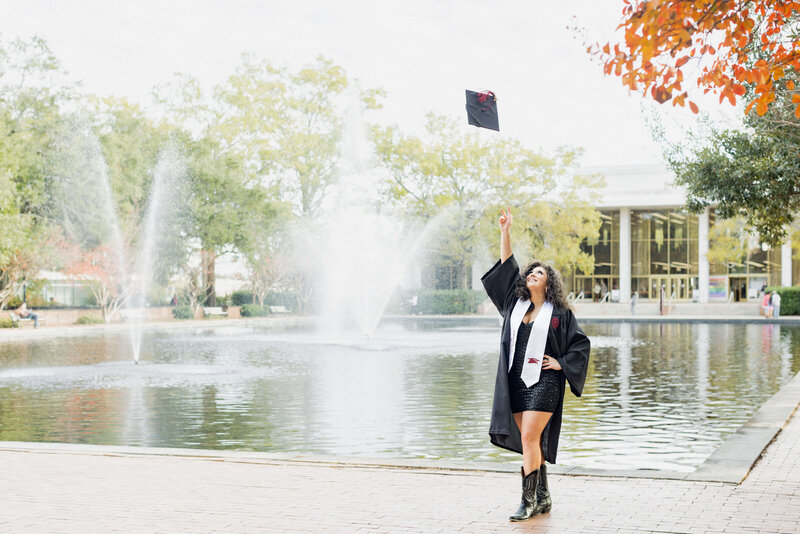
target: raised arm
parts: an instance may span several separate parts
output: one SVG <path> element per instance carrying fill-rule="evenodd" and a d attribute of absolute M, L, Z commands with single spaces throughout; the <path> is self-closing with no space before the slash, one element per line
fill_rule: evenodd
<path fill-rule="evenodd" d="M 512 251 L 510 241 L 510 228 L 512 220 L 512 216 L 510 211 L 510 207 L 507 207 L 505 211 L 501 210 L 501 216 L 499 219 L 499 225 L 501 232 L 501 251 L 500 255 L 501 263 L 504 263 L 508 258 L 512 256 Z"/>
<path fill-rule="evenodd" d="M 509 207 L 504 210 L 501 210 L 502 216 L 498 219 L 501 232 L 501 256 L 499 261 L 481 278 L 484 288 L 501 315 L 506 316 L 513 307 L 512 303 L 517 302 L 513 294 L 514 289 L 520 277 L 519 267 L 512 253 L 509 232 L 512 218 Z"/>

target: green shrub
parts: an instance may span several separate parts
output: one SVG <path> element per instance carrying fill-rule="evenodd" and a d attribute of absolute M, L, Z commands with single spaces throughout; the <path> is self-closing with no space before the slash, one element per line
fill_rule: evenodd
<path fill-rule="evenodd" d="M 800 287 L 792 286 L 794 287 L 770 287 L 766 288 L 767 293 L 776 292 L 781 296 L 781 304 L 780 315 L 800 315 Z"/>
<path fill-rule="evenodd" d="M 468 314 L 475 313 L 478 305 L 484 299 L 484 293 L 481 291 L 467 290 L 430 290 L 420 292 L 414 312 L 425 314 Z"/>
<path fill-rule="evenodd" d="M 251 304 L 255 301 L 253 300 L 254 296 L 252 291 L 244 290 L 235 291 L 230 295 L 231 305 L 236 306 L 242 306 L 246 304 Z"/>
<path fill-rule="evenodd" d="M 103 318 L 99 316 L 86 314 L 87 315 L 81 315 L 74 323 L 80 325 L 95 324 L 102 324 L 105 322 Z"/>
<path fill-rule="evenodd" d="M 240 313 L 242 317 L 261 317 L 269 315 L 269 306 L 261 306 L 253 304 L 244 304 L 241 308 Z"/>
<path fill-rule="evenodd" d="M 21 305 L 22 301 L 20 297 L 14 296 L 7 302 L 6 307 L 7 308 L 13 310 L 17 308 Z"/>
<path fill-rule="evenodd" d="M 289 310 L 294 311 L 296 307 L 297 303 L 295 295 L 293 293 L 285 292 L 277 292 L 271 291 L 267 293 L 264 304 L 271 306 L 283 306 Z"/>
<path fill-rule="evenodd" d="M 191 306 L 185 305 L 180 305 L 173 308 L 172 311 L 173 317 L 180 320 L 193 319 L 194 315 Z"/>
<path fill-rule="evenodd" d="M 0 317 L 0 328 L 12 328 L 18 326 L 12 321 L 10 317 Z"/>

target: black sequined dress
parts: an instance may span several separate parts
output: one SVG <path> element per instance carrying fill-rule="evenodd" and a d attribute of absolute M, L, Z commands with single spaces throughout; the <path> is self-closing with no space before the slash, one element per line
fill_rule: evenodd
<path fill-rule="evenodd" d="M 518 330 L 514 354 L 514 359 L 512 367 L 508 374 L 510 398 L 512 413 L 527 411 L 538 411 L 554 413 L 560 397 L 561 370 L 542 369 L 540 375 L 539 382 L 527 388 L 521 377 L 526 348 L 532 331 L 533 323 L 529 324 L 522 322 Z M 549 338 L 546 343 L 544 355 L 552 355 Z"/>

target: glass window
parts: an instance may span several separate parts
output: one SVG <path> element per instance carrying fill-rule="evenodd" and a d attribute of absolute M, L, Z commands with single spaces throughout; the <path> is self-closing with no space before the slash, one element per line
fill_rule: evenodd
<path fill-rule="evenodd" d="M 595 269 L 595 274 L 611 274 L 611 247 L 610 242 L 600 242 L 594 247 Z"/>
<path fill-rule="evenodd" d="M 767 273 L 767 264 L 768 256 L 767 252 L 760 247 L 758 247 L 750 250 L 747 261 L 749 274 L 758 273 L 758 274 Z"/>
<path fill-rule="evenodd" d="M 689 263 L 688 262 L 688 241 L 684 240 L 670 240 L 669 254 L 670 274 L 688 274 Z"/>
<path fill-rule="evenodd" d="M 633 241 L 649 240 L 650 230 L 650 225 L 651 215 L 647 213 L 635 211 L 631 213 L 631 237 Z"/>
<path fill-rule="evenodd" d="M 669 214 L 669 239 L 684 240 L 688 238 L 687 223 L 687 215 L 685 212 L 675 211 Z"/>
<path fill-rule="evenodd" d="M 656 240 L 650 241 L 651 274 L 667 274 L 669 271 L 669 267 L 668 248 L 664 242 L 660 246 Z"/>
<path fill-rule="evenodd" d="M 643 275 L 650 275 L 650 247 L 648 241 L 633 241 L 631 244 L 631 272 L 632 276 Z"/>
<path fill-rule="evenodd" d="M 649 294 L 649 278 L 643 277 L 637 278 L 632 278 L 631 285 L 632 291 L 638 294 L 639 298 L 648 298 Z"/>
<path fill-rule="evenodd" d="M 667 227 L 668 215 L 661 212 L 651 212 L 650 231 L 650 239 L 659 242 L 665 241 L 668 237 Z"/>
<path fill-rule="evenodd" d="M 696 240 L 689 240 L 687 245 L 688 257 L 688 274 L 694 274 L 699 273 L 699 242 Z"/>
<path fill-rule="evenodd" d="M 699 239 L 699 214 L 689 213 L 687 216 L 687 221 L 688 235 L 690 239 Z"/>

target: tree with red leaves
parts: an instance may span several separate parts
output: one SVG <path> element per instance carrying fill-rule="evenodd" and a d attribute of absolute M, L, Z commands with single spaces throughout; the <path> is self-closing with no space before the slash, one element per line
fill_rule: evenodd
<path fill-rule="evenodd" d="M 620 76 L 624 85 L 661 103 L 671 100 L 674 106 L 688 106 L 696 114 L 699 107 L 690 100 L 684 79 L 686 68 L 694 64 L 700 69 L 692 77 L 704 92 L 718 94 L 720 103 L 726 100 L 733 105 L 742 97 L 748 101 L 746 114 L 754 107 L 759 115 L 764 115 L 775 100 L 775 90 L 781 85 L 793 92 L 795 83 L 786 76 L 791 71 L 800 71 L 800 1 L 750 0 L 624 0 L 623 19 L 619 27 L 624 36 L 621 42 L 590 45 L 587 50 L 602 59 L 605 73 Z M 792 97 L 795 117 L 800 118 L 800 93 Z M 753 86 L 748 96 L 746 85 Z"/>

